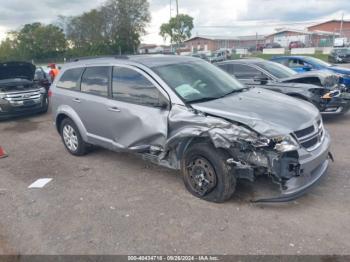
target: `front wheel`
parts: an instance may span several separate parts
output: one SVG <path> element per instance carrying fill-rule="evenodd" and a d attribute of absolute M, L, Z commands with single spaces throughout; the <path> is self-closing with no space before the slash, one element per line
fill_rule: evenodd
<path fill-rule="evenodd" d="M 183 175 L 184 183 L 188 191 L 197 197 L 208 201 L 220 203 L 226 201 L 231 198 L 235 190 L 236 184 L 236 178 L 229 165 L 227 165 L 226 160 L 230 157 L 223 151 L 215 148 L 210 143 L 198 143 L 190 147 L 184 154 L 181 165 Z"/>

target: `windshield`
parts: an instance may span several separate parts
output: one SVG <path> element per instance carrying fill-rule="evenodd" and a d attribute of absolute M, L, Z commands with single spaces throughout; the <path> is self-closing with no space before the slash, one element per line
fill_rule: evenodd
<path fill-rule="evenodd" d="M 190 103 L 195 102 L 199 102 L 216 99 L 227 95 L 234 92 L 238 92 L 244 89 L 246 87 L 234 78 L 222 70 L 211 64 L 203 61 L 197 61 L 195 62 L 190 62 L 154 67 L 153 70 L 186 102 Z"/>
<path fill-rule="evenodd" d="M 346 48 L 342 48 L 344 49 L 335 49 L 335 52 L 339 54 L 346 55 L 346 54 L 350 54 L 350 49 Z"/>
<path fill-rule="evenodd" d="M 332 66 L 332 65 L 324 61 L 317 58 L 311 57 L 305 57 L 305 59 L 304 60 L 309 63 L 315 65 L 319 65 L 324 67 L 328 67 Z"/>
<path fill-rule="evenodd" d="M 265 62 L 258 63 L 258 66 L 265 70 L 277 78 L 281 79 L 282 78 L 287 78 L 297 74 L 295 71 L 281 64 L 273 62 L 263 61 Z"/>

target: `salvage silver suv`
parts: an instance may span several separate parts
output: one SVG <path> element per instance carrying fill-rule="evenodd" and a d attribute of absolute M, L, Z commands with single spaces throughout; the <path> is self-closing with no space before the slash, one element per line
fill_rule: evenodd
<path fill-rule="evenodd" d="M 326 172 L 328 166 L 330 139 L 317 109 L 310 103 L 298 100 L 276 92 L 258 88 L 248 88 L 220 69 L 201 59 L 177 56 L 131 56 L 127 57 L 98 58 L 79 60 L 66 64 L 59 77 L 52 85 L 52 104 L 55 124 L 66 148 L 72 155 L 84 155 L 92 144 L 116 151 L 125 151 L 138 153 L 145 159 L 169 168 L 181 170 L 186 188 L 195 196 L 209 201 L 222 202 L 229 199 L 234 193 L 237 179 L 247 179 L 253 182 L 259 176 L 268 174 L 276 184 L 280 185 L 281 193 L 277 196 L 260 199 L 256 201 L 287 201 L 295 198 L 302 194 L 320 179 Z"/>

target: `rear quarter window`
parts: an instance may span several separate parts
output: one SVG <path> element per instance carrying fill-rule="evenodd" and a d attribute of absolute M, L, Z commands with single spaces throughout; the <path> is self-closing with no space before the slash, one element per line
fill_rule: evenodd
<path fill-rule="evenodd" d="M 83 72 L 83 68 L 75 68 L 73 69 L 69 69 L 65 71 L 57 83 L 56 87 L 73 90 L 78 90 L 80 89 L 79 84 L 82 72 Z"/>

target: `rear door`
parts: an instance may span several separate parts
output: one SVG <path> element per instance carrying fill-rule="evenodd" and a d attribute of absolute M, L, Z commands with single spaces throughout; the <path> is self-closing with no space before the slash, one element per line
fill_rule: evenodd
<path fill-rule="evenodd" d="M 106 66 L 92 66 L 86 68 L 82 75 L 81 79 L 80 92 L 77 96 L 72 98 L 73 103 L 75 104 L 75 108 L 88 133 L 88 135 L 90 142 L 100 143 L 104 141 L 108 134 L 107 127 L 108 129 L 108 121 L 110 121 L 107 116 L 108 108 L 107 106 L 108 102 L 110 79 L 111 71 L 112 67 Z"/>
<path fill-rule="evenodd" d="M 107 138 L 113 141 L 114 145 L 119 148 L 140 151 L 147 150 L 150 146 L 163 147 L 166 141 L 168 128 L 167 127 L 167 121 L 169 112 L 169 108 L 170 102 L 168 96 L 152 78 L 141 70 L 137 68 L 129 66 L 118 66 L 113 68 L 112 79 L 111 98 L 108 103 L 108 111 L 105 115 L 109 118 L 107 134 Z"/>
<path fill-rule="evenodd" d="M 52 111 L 56 113 L 56 110 L 59 105 L 63 105 L 67 106 L 71 108 L 76 112 L 80 111 L 81 104 L 77 102 L 80 96 L 80 84 L 81 76 L 85 68 L 80 68 L 74 68 L 66 70 L 60 78 L 56 84 L 56 88 L 53 95 L 55 99 L 52 99 Z"/>

